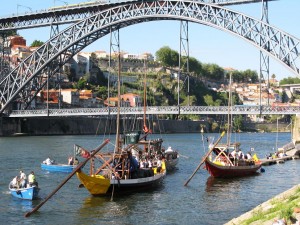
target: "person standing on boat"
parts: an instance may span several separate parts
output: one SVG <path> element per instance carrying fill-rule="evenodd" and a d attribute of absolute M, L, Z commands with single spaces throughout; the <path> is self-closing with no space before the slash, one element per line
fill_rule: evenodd
<path fill-rule="evenodd" d="M 250 152 L 249 151 L 246 155 L 246 159 L 249 160 L 253 159 L 252 158 L 252 156 Z"/>
<path fill-rule="evenodd" d="M 79 160 L 75 157 L 73 164 L 74 165 L 78 165 L 79 164 Z"/>
<path fill-rule="evenodd" d="M 26 188 L 27 182 L 27 178 L 25 173 L 21 170 L 20 173 L 20 188 Z"/>
<path fill-rule="evenodd" d="M 31 187 L 35 185 L 36 186 L 38 186 L 38 183 L 37 182 L 33 171 L 32 170 L 28 177 L 28 182 Z"/>
<path fill-rule="evenodd" d="M 159 174 L 162 168 L 162 162 L 160 156 L 157 161 L 157 171 Z"/>
<path fill-rule="evenodd" d="M 68 165 L 73 165 L 74 164 L 73 157 L 70 156 L 68 159 Z"/>
<path fill-rule="evenodd" d="M 241 150 L 240 148 L 237 153 L 238 154 L 238 158 L 239 160 L 243 160 L 244 158 L 244 154 Z"/>
<path fill-rule="evenodd" d="M 152 169 L 152 161 L 150 157 L 147 162 L 147 167 L 150 169 Z"/>

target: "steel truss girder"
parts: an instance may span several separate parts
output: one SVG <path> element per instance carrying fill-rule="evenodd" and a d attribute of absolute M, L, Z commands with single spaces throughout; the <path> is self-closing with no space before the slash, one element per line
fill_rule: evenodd
<path fill-rule="evenodd" d="M 6 108 L 9 103 L 19 95 L 25 103 L 29 103 L 36 94 L 47 83 L 42 79 L 46 68 L 50 67 L 53 75 L 60 68 L 57 62 L 60 55 L 63 55 L 61 63 L 64 64 L 74 55 L 93 42 L 115 30 L 131 25 L 148 21 L 165 20 L 184 20 L 214 27 L 241 37 L 261 50 L 265 51 L 285 65 L 295 73 L 299 75 L 299 44 L 300 40 L 268 24 L 245 15 L 216 5 L 192 1 L 178 0 L 180 1 L 170 1 L 134 3 L 130 3 L 122 5 L 102 11 L 69 27 L 48 41 L 33 53 L 0 82 L 0 101 L 2 105 L 0 113 Z M 265 46 L 269 46 L 267 50 Z"/>
<path fill-rule="evenodd" d="M 99 1 L 99 3 L 94 3 L 89 5 L 71 6 L 67 6 L 57 7 L 29 13 L 23 14 L 13 15 L 9 17 L 0 18 L 0 30 L 8 30 L 15 29 L 19 30 L 37 27 L 51 26 L 53 24 L 63 24 L 74 23 L 91 16 L 95 14 L 108 8 L 115 7 L 116 5 L 127 4 L 127 2 L 118 1 L 116 4 L 113 0 L 106 3 Z M 261 2 L 261 0 L 196 0 L 196 2 L 200 2 L 214 4 L 222 6 L 231 5 Z M 141 1 L 131 1 L 137 3 Z M 267 0 L 270 1 L 276 1 L 274 0 Z"/>
<path fill-rule="evenodd" d="M 261 89 L 261 84 L 263 80 L 267 81 L 267 89 L 269 93 L 270 84 L 269 77 L 269 55 L 265 53 L 262 51 L 260 51 L 260 87 Z M 263 21 L 267 23 L 269 23 L 268 16 L 268 2 L 263 0 L 262 1 L 262 12 L 261 21 Z M 266 43 L 266 48 L 269 49 L 268 43 Z M 261 101 L 261 90 L 260 92 L 260 103 Z M 269 96 L 267 102 L 269 106 Z"/>
<path fill-rule="evenodd" d="M 61 109 L 53 109 L 31 110 L 14 110 L 7 116 L 12 117 L 44 117 L 48 116 L 52 117 L 73 116 L 98 116 L 117 115 L 118 107 L 113 107 L 107 108 L 83 108 Z M 199 115 L 224 115 L 228 114 L 228 106 L 162 106 L 152 106 L 146 108 L 146 114 L 153 115 L 173 114 L 176 115 L 192 115 L 190 114 Z M 260 114 L 265 115 L 294 115 L 300 113 L 300 107 L 298 106 L 275 107 L 269 106 L 232 106 L 230 110 L 233 115 L 256 115 Z M 125 115 L 144 115 L 144 107 L 120 107 L 120 114 Z"/>

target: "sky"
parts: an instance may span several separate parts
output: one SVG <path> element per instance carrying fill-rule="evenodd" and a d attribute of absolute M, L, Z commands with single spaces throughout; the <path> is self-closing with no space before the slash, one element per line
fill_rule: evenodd
<path fill-rule="evenodd" d="M 240 38 L 228 33 L 214 28 L 199 24 L 193 23 L 189 23 L 189 55 L 197 59 L 202 63 L 214 63 L 225 68 L 229 67 L 238 70 L 256 70 L 259 74 L 260 62 L 260 52 L 257 48 Z M 134 54 L 139 54 L 148 52 L 153 54 L 163 46 L 167 46 L 178 52 L 180 48 L 180 21 L 163 21 L 149 22 L 138 24 L 124 28 L 120 30 L 120 47 L 122 51 Z M 299 11 L 300 7 L 300 0 L 279 0 L 268 3 L 269 12 L 269 23 L 274 26 L 300 39 L 300 31 L 299 27 L 300 15 Z M 82 0 L 15 0 L 6 1 L 2 0 L 0 11 L 0 17 L 4 17 L 13 14 L 45 9 L 55 6 L 85 2 Z M 20 30 L 19 34 L 23 36 L 27 41 L 28 46 L 35 40 L 48 41 L 50 33 L 50 28 L 35 28 L 37 29 Z M 233 10 L 240 12 L 257 19 L 261 19 L 262 3 L 252 3 L 233 6 L 228 7 Z M 289 77 L 298 77 L 294 73 L 289 70 L 278 61 L 270 57 L 270 76 L 275 73 L 277 81 Z M 109 52 L 109 35 L 102 38 L 85 48 L 83 52 L 90 52 L 102 50 Z"/>

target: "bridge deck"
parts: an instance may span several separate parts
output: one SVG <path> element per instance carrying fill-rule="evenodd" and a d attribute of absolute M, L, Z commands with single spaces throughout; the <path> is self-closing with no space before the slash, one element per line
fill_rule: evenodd
<path fill-rule="evenodd" d="M 5 116 L 12 117 L 43 117 L 48 116 L 52 117 L 71 116 L 100 116 L 117 115 L 117 107 L 111 107 L 109 108 L 83 108 L 61 109 L 52 109 L 30 110 L 14 110 L 10 112 L 4 113 Z M 217 115 L 228 114 L 228 106 L 162 106 L 153 106 L 151 107 L 147 107 L 146 114 L 151 115 L 180 115 Z M 230 109 L 230 113 L 234 115 L 260 115 L 258 114 L 267 115 L 284 115 L 282 114 L 291 115 L 300 114 L 300 107 L 298 106 L 277 107 L 267 106 L 245 106 L 241 105 L 239 106 L 232 106 Z M 120 112 L 123 115 L 143 115 L 144 111 L 143 107 L 121 107 Z"/>

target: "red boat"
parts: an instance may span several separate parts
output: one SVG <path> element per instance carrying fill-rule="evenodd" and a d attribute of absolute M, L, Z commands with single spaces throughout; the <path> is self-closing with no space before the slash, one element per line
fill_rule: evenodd
<path fill-rule="evenodd" d="M 239 177 L 244 176 L 252 175 L 256 173 L 260 169 L 262 164 L 257 158 L 256 153 L 248 159 L 241 159 L 238 157 L 231 157 L 229 153 L 235 150 L 236 152 L 240 151 L 239 149 L 240 143 L 234 143 L 228 148 L 224 145 L 218 145 L 213 148 L 210 156 L 205 159 L 205 168 L 209 172 L 211 176 L 221 178 Z M 215 157 L 212 156 L 213 153 Z"/>

